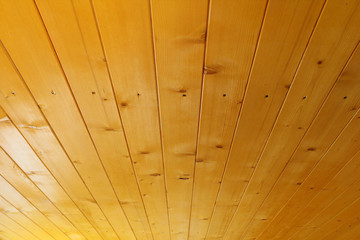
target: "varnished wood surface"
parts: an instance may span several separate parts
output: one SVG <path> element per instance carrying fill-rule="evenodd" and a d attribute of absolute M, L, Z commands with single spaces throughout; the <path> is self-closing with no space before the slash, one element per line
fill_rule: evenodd
<path fill-rule="evenodd" d="M 360 0 L 195 0 L 11 0 L 0 0 L 0 239 L 11 240 L 271 240 L 338 240 L 360 239 L 360 11 Z"/>

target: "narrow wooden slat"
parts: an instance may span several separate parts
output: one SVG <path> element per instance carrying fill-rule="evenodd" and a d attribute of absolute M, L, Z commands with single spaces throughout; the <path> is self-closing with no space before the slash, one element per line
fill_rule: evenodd
<path fill-rule="evenodd" d="M 335 180 L 336 186 L 347 182 L 343 180 L 348 179 L 349 172 L 347 171 L 354 169 L 358 169 L 360 163 L 358 163 L 360 154 L 357 153 L 360 149 L 358 142 L 360 138 L 360 127 L 359 123 L 360 119 L 360 113 L 358 113 L 327 153 L 303 183 L 295 194 L 262 234 L 258 239 L 267 239 L 275 237 L 282 240 L 282 235 L 287 232 L 285 226 L 287 226 L 296 215 L 302 211 L 304 206 L 311 201 L 318 192 L 323 189 L 326 185 L 346 164 L 350 159 L 356 167 L 353 165 L 346 168 L 348 170 L 343 173 Z M 351 178 L 353 181 L 357 179 L 356 175 Z M 318 199 L 318 204 L 325 200 Z M 327 198 L 325 194 L 322 199 Z M 355 155 L 356 153 L 358 155 L 352 159 Z M 298 222 L 301 224 L 302 220 Z"/>
<path fill-rule="evenodd" d="M 30 90 L 70 158 L 73 164 L 79 172 L 89 191 L 84 186 L 78 176 L 63 178 L 61 183 L 75 202 L 84 209 L 92 220 L 98 223 L 97 229 L 105 237 L 111 239 L 122 238 L 131 239 L 135 238 L 104 169 L 74 99 L 54 53 L 34 2 L 26 0 L 13 2 L 3 1 L 1 6 L 5 9 L 1 17 L 1 22 L 7 22 L 6 27 L 1 25 L 1 39 L 27 84 Z M 48 166 L 51 170 L 66 171 L 62 174 L 75 173 L 72 166 L 71 171 L 58 165 L 52 167 Z M 66 158 L 53 164 L 70 164 Z M 20 40 L 27 38 L 26 45 Z M 89 204 L 93 213 L 89 214 Z M 77 180 L 78 188 L 73 187 Z M 12 33 L 7 31 L 13 29 Z M 13 86 L 9 84 L 9 89 Z"/>
<path fill-rule="evenodd" d="M 235 126 L 252 60 L 263 17 L 266 1 L 210 1 L 209 24 L 206 35 L 207 39 L 204 73 L 202 102 L 197 151 L 193 196 L 191 214 L 189 239 L 204 239 L 211 217 L 223 171 Z M 178 129 L 183 132 L 183 127 Z"/>
<path fill-rule="evenodd" d="M 5 240 L 24 240 L 24 239 L 14 232 L 13 232 L 0 223 L 0 237 Z"/>
<path fill-rule="evenodd" d="M 85 239 L 75 227 L 61 214 L 57 208 L 52 205 L 52 204 L 27 177 L 23 171 L 4 153 L 2 149 L 0 150 L 1 162 L 0 160 L 1 168 L 0 186 L 3 191 L 1 195 L 13 203 L 21 204 L 23 206 L 26 199 L 37 207 L 47 217 L 63 231 L 63 233 L 58 235 L 58 239 Z M 57 203 L 64 214 L 66 214 L 78 228 L 84 232 L 84 236 L 94 237 L 92 239 L 99 239 L 94 231 L 71 200 L 68 200 L 62 196 L 61 191 L 55 191 L 59 189 L 51 183 L 47 178 L 44 184 L 39 184 L 43 191 L 48 193 L 53 201 Z M 36 171 L 30 171 L 28 175 L 31 179 Z M 4 178 L 11 182 L 12 186 L 7 183 Z M 20 190 L 22 195 L 18 192 L 15 190 Z M 44 174 L 44 172 L 36 172 Z M 51 227 L 51 224 L 46 226 Z M 34 180 L 39 179 L 35 177 Z"/>
<path fill-rule="evenodd" d="M 332 236 L 326 236 L 329 234 L 334 231 L 335 231 L 343 225 L 345 224 L 348 225 L 353 221 L 355 215 L 358 219 L 360 215 L 360 198 L 358 199 L 348 207 L 341 212 L 336 215 L 329 221 L 318 229 L 314 231 L 303 240 L 308 240 L 329 239 L 334 239 L 332 238 L 326 238 Z M 359 221 L 359 219 L 356 220 Z"/>
<path fill-rule="evenodd" d="M 59 58 L 88 128 L 116 193 L 138 239 L 152 239 L 150 228 L 139 191 L 123 132 L 111 83 L 109 77 L 106 63 L 98 33 L 97 28 L 90 1 L 60 1 L 62 2 L 37 0 L 36 2 Z"/>
<path fill-rule="evenodd" d="M 62 215 L 55 207 L 55 211 L 50 210 L 51 208 L 46 209 L 47 204 L 42 204 L 42 209 L 38 209 L 33 205 L 10 185 L 3 177 L 0 177 L 0 185 L 3 192 L 0 195 L 13 206 L 20 210 L 21 212 L 36 223 L 56 239 L 74 239 L 81 240 L 85 239 L 77 230 L 72 233 L 70 231 L 66 231 L 66 226 L 71 225 L 65 217 L 65 224 L 63 223 L 64 221 L 57 221 L 57 215 Z M 62 229 L 69 233 L 69 237 L 65 235 Z M 18 179 L 21 179 L 22 175 L 18 173 Z M 32 193 L 37 192 L 32 189 Z M 39 204 L 43 201 L 38 200 Z M 27 185 L 23 183 L 24 188 Z M 59 227 L 54 224 L 58 223 Z M 16 167 L 15 169 L 19 171 Z"/>
<path fill-rule="evenodd" d="M 360 32 L 355 30 L 360 22 L 360 14 L 358 14 L 359 2 L 355 1 L 345 3 L 334 0 L 327 3 L 299 68 L 281 111 L 264 150 L 261 154 L 259 162 L 252 176 L 243 196 L 229 227 L 224 239 L 232 239 L 240 237 L 247 225 L 272 188 L 284 167 L 312 122 L 345 64 L 354 50 L 360 38 Z M 241 179 L 241 174 L 229 175 L 225 174 L 225 181 L 227 177 L 237 176 L 236 179 Z M 335 32 L 330 36 L 324 34 L 330 31 Z M 228 169 L 235 170 L 229 165 Z"/>
<path fill-rule="evenodd" d="M 1 224 L 5 225 L 6 227 L 10 229 L 22 238 L 26 240 L 40 240 L 40 238 L 38 238 L 30 232 L 23 226 L 17 223 L 13 220 L 5 215 L 4 213 L 0 212 L 0 220 Z"/>
<path fill-rule="evenodd" d="M 326 235 L 327 236 L 322 239 L 325 240 L 356 240 L 359 238 L 360 234 L 360 221 L 359 217 L 355 217 L 352 221 L 349 221 L 349 223 L 343 223 L 341 227 L 340 227 L 335 231 Z"/>
<path fill-rule="evenodd" d="M 130 150 L 139 182 L 154 239 L 170 239 L 167 207 L 166 188 L 164 178 L 164 171 L 162 157 L 162 150 L 160 134 L 154 60 L 150 8 L 149 2 L 138 0 L 131 1 L 123 0 L 94 0 L 93 4 L 104 46 L 106 58 L 108 63 L 115 92 Z"/>
<path fill-rule="evenodd" d="M 214 68 L 218 65 L 219 71 L 205 77 L 204 103 L 202 120 L 205 125 L 213 128 L 200 130 L 200 159 L 206 159 L 197 165 L 199 182 L 199 195 L 203 197 L 197 201 L 198 208 L 209 208 L 213 204 L 215 195 L 209 199 L 207 193 L 209 184 L 202 178 L 213 182 L 214 188 L 213 192 L 217 192 L 230 146 L 233 132 L 244 93 L 245 85 L 249 75 L 249 82 L 246 93 L 246 98 L 241 110 L 226 175 L 224 179 L 209 228 L 207 239 L 220 237 L 224 232 L 234 212 L 261 150 L 269 134 L 288 89 L 309 37 L 321 10 L 324 1 L 269 1 L 256 53 L 250 75 L 249 73 L 253 55 L 251 51 L 245 54 L 242 46 L 248 50 L 255 47 L 257 34 L 259 30 L 266 1 L 248 1 L 238 2 L 241 13 L 231 4 L 225 5 L 220 1 L 211 8 L 215 15 L 211 14 L 210 18 L 208 55 L 206 59 L 210 68 Z M 233 45 L 237 43 L 239 47 L 238 54 L 239 62 L 228 62 L 229 58 L 219 46 L 219 40 L 224 39 L 223 35 L 231 37 L 235 43 L 224 42 L 224 47 L 230 56 L 234 55 Z M 209 210 L 199 215 L 197 221 L 206 223 L 206 219 L 209 218 Z M 233 28 L 223 27 L 223 18 L 229 19 L 229 24 L 234 24 Z M 213 97 L 215 93 L 219 99 L 214 107 Z M 229 12 L 233 12 L 235 21 L 229 17 Z M 225 57 L 219 64 L 218 55 Z M 211 36 L 212 27 L 215 31 L 216 37 Z M 210 140 L 214 142 L 211 147 L 204 148 L 210 144 Z M 233 77 L 232 82 L 228 75 L 235 73 Z M 229 70 L 225 64 L 233 64 Z M 214 119 L 218 119 L 218 125 L 214 124 Z M 228 31 L 223 34 L 216 34 L 221 31 Z M 221 11 L 226 5 L 228 10 Z M 234 29 L 238 32 L 239 36 L 234 33 Z M 244 26 L 238 28 L 238 23 Z M 210 113 L 217 113 L 215 117 Z M 252 47 L 246 47 L 251 43 Z"/>
<path fill-rule="evenodd" d="M 47 239 L 52 240 L 56 239 L 54 238 L 37 225 L 24 215 L 21 212 L 0 196 L 0 208 L 2 213 L 10 218 L 19 224 L 23 225 L 21 226 L 26 226 L 26 229 L 39 239 Z"/>
<path fill-rule="evenodd" d="M 53 202 L 60 204 L 65 203 L 69 206 L 74 206 L 72 201 L 51 175 L 48 170 L 39 159 L 38 156 L 47 163 L 47 167 L 51 169 L 53 173 L 61 179 L 64 187 L 64 182 L 69 192 L 76 196 L 82 196 L 78 202 L 80 207 L 94 225 L 98 224 L 103 228 L 98 228 L 99 232 L 108 230 L 110 227 L 96 203 L 85 187 L 82 181 L 56 139 L 34 100 L 26 87 L 15 71 L 2 47 L 1 47 L 0 64 L 3 75 L 7 77 L 0 83 L 2 97 L 0 99 L 1 106 L 5 109 L 17 127 L 25 137 L 28 142 L 32 144 L 32 149 L 30 147 L 4 113 L 0 112 L 2 117 L 1 126 L 2 145 L 6 150 L 25 171 L 28 172 L 28 176 L 51 198 Z M 96 238 L 100 236 L 89 227 L 90 230 L 82 229 Z M 55 189 L 57 190 L 55 195 L 52 194 Z M 82 215 L 80 211 L 76 213 Z M 83 215 L 78 217 L 83 219 Z M 32 151 L 36 151 L 37 155 Z M 68 210 L 72 211 L 71 207 Z"/>
<path fill-rule="evenodd" d="M 194 169 L 200 106 L 204 55 L 207 23 L 208 0 L 192 1 L 193 0 L 179 1 L 153 0 L 151 3 L 157 75 L 157 79 L 159 91 L 161 120 L 167 187 L 169 214 L 171 233 L 171 239 L 188 239 L 188 233 Z"/>
<path fill-rule="evenodd" d="M 307 176 L 326 152 L 339 134 L 356 113 L 360 106 L 360 97 L 357 96 L 360 91 L 360 72 L 358 69 L 360 62 L 360 48 L 358 47 L 342 74 L 338 80 L 326 102 L 288 163 L 269 195 L 255 215 L 251 224 L 244 235 L 245 239 L 256 238 L 266 227 L 276 214 L 285 204 L 290 197 L 295 193 Z"/>
<path fill-rule="evenodd" d="M 281 236 L 288 237 L 291 239 L 303 239 L 310 234 L 313 229 L 317 228 L 326 221 L 328 215 L 320 214 L 324 212 L 329 212 L 326 208 L 336 201 L 342 201 L 343 195 L 347 199 L 352 199 L 355 194 L 359 192 L 358 188 L 360 181 L 357 176 L 360 166 L 360 152 L 340 171 L 342 172 L 338 175 L 325 186 L 326 191 L 321 191 L 294 217 L 292 221 L 288 223 L 286 234 Z M 300 226 L 300 229 L 296 228 L 292 229 L 290 227 L 295 225 Z"/>
<path fill-rule="evenodd" d="M 270 225 L 269 227 L 274 226 L 278 226 L 278 231 L 274 232 L 264 230 L 265 239 L 270 236 L 280 239 L 294 237 L 294 239 L 302 239 L 308 235 L 313 230 L 312 227 L 317 227 L 326 221 L 327 217 L 317 216 L 341 196 L 350 197 L 354 196 L 356 187 L 358 182 L 358 177 L 357 173 L 360 167 L 360 152 L 357 152 L 355 156 L 337 173 L 335 177 L 331 180 L 331 171 L 332 175 L 351 155 L 343 156 L 346 158 L 338 163 L 337 159 L 331 159 L 331 155 L 327 156 L 331 161 L 325 159 L 320 162 L 318 167 L 314 169 L 313 173 L 308 178 L 317 181 L 309 183 L 307 179 L 304 183 L 306 185 L 303 189 L 302 186 L 295 195 L 290 200 Z M 348 134 L 341 137 L 344 139 L 349 138 L 350 142 L 339 141 L 338 146 L 334 145 L 335 150 L 347 144 L 354 145 L 358 138 L 353 138 L 351 131 L 357 133 L 357 129 L 349 129 Z M 299 229 L 299 233 L 294 235 L 294 229 L 291 229 L 291 226 L 303 226 L 305 229 Z M 350 148 L 351 153 L 357 150 L 359 146 Z M 321 179 L 317 174 L 321 173 Z M 345 150 L 349 150 L 349 145 Z M 356 120 L 353 126 L 356 126 Z M 313 186 L 318 183 L 317 187 Z"/>
<path fill-rule="evenodd" d="M 67 205 L 68 213 L 70 210 L 72 218 L 76 218 L 79 214 L 79 218 L 84 221 L 84 219 L 81 213 L 58 184 L 48 171 L 37 158 L 32 151 L 15 127 L 10 122 L 4 112 L 0 110 L 1 119 L 0 124 L 0 142 L 1 146 L 9 151 L 15 157 L 26 172 L 28 177 L 38 184 L 38 185 L 42 190 L 50 195 L 52 199 L 58 199 L 54 202 L 59 202 L 63 205 Z M 26 190 L 26 185 L 29 185 L 29 180 L 24 176 L 18 179 L 20 170 L 3 150 L 0 149 L 1 162 L 0 160 L 1 168 L 1 174 L 22 190 Z M 60 227 L 64 227 L 67 233 L 71 235 L 71 238 L 83 239 L 83 237 L 62 215 L 58 216 L 58 211 L 52 206 L 44 203 L 44 207 L 47 211 L 52 212 L 57 223 L 61 223 Z M 87 235 L 94 237 L 97 235 L 93 233 L 92 228 L 85 223 L 87 222 L 85 219 L 83 231 L 88 233 Z M 30 193 L 34 190 L 34 186 L 30 185 L 30 189 L 27 189 L 31 196 L 38 200 L 39 200 L 39 195 Z M 64 234 L 60 234 L 59 239 L 69 239 Z M 8 138 L 8 136 L 12 136 L 12 138 Z M 40 197 L 41 200 L 44 197 Z"/>
<path fill-rule="evenodd" d="M 358 188 L 360 181 L 357 181 L 348 189 L 333 201 L 327 208 L 322 211 L 316 212 L 316 217 L 311 220 L 307 227 L 311 227 L 315 231 L 325 224 L 331 219 L 337 216 L 338 213 L 341 212 L 348 207 L 354 202 L 360 198 L 360 194 L 358 190 Z M 342 219 L 337 219 L 340 225 L 341 223 L 342 225 Z M 312 233 L 308 233 L 305 237 L 304 237 L 300 239 L 304 239 Z M 355 214 L 351 216 L 356 216 L 356 214 Z"/>

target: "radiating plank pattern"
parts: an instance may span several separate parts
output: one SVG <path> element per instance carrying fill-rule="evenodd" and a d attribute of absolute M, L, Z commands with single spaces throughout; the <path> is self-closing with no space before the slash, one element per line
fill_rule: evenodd
<path fill-rule="evenodd" d="M 310 240 L 360 240 L 360 0 L 196 0 L 0 0 L 0 239 L 9 240 L 221 240 L 271 240 L 275 239 Z"/>

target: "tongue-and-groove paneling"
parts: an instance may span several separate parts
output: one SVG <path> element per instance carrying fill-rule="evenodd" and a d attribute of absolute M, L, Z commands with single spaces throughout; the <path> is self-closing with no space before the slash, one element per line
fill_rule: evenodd
<path fill-rule="evenodd" d="M 360 71 L 359 65 L 360 17 L 360 2 L 356 0 L 296 0 L 292 1 L 272 0 L 201 0 L 197 1 L 163 0 L 13 0 L 0 0 L 0 234 L 1 239 L 108 240 L 194 240 L 343 239 L 359 239 L 359 143 Z"/>

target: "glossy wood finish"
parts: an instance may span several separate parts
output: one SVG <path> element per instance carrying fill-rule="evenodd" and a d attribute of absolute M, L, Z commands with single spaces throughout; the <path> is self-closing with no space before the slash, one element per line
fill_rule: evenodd
<path fill-rule="evenodd" d="M 73 240 L 266 240 L 274 239 L 343 240 L 360 238 L 360 63 L 360 0 L 296 0 L 292 1 L 274 0 L 188 0 L 54 0 L 0 0 L 0 238 L 6 240 L 30 239 Z"/>

